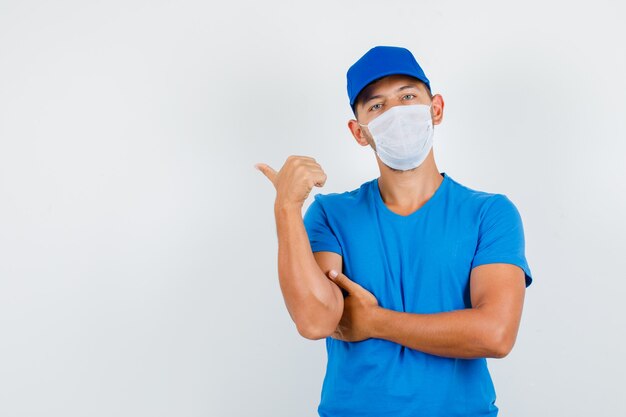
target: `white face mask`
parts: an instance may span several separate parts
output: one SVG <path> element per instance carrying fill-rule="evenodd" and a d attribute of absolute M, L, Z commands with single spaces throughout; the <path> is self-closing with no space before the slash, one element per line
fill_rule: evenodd
<path fill-rule="evenodd" d="M 434 131 L 430 110 L 431 105 L 416 104 L 418 105 L 398 105 L 391 108 L 373 120 L 367 125 L 358 124 L 367 127 L 375 142 L 376 153 L 383 162 L 390 167 L 400 170 L 407 170 L 420 166 L 426 158 L 432 146 Z"/>

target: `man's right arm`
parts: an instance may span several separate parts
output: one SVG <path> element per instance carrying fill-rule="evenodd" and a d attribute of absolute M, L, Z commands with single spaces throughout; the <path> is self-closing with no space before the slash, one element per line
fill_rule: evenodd
<path fill-rule="evenodd" d="M 336 253 L 327 251 L 313 253 L 310 244 L 303 221 L 301 211 L 301 206 L 293 205 L 282 205 L 278 201 L 275 205 L 275 211 L 278 239 L 278 270 L 280 286 L 287 309 L 299 332 L 305 338 L 314 340 L 327 337 L 334 332 L 341 318 L 343 311 L 343 295 L 341 289 L 326 276 L 330 269 L 342 271 L 342 256 Z"/>

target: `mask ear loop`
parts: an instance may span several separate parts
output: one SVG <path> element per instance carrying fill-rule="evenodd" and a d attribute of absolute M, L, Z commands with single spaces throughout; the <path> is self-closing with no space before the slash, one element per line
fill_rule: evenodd
<path fill-rule="evenodd" d="M 370 124 L 364 125 L 362 124 L 357 121 L 357 122 L 359 126 L 367 128 L 369 134 L 372 138 L 373 140 L 373 137 L 369 131 L 368 125 Z M 374 147 L 371 148 L 373 149 L 371 150 L 376 151 Z M 375 143 L 376 143 L 375 139 L 374 142 Z"/>
<path fill-rule="evenodd" d="M 363 128 L 367 128 L 367 130 L 370 136 L 372 136 L 370 132 L 369 131 L 368 125 L 364 125 L 360 123 L 359 124 L 357 120 L 358 125 L 362 127 Z"/>

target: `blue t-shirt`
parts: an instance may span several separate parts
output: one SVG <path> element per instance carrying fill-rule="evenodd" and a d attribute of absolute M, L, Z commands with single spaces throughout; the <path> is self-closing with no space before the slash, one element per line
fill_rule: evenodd
<path fill-rule="evenodd" d="M 364 183 L 357 189 L 340 193 L 317 194 L 305 212 L 304 223 L 313 252 L 332 251 L 343 256 L 343 274 L 374 294 L 382 308 L 411 313 L 434 313 L 471 308 L 469 279 L 472 267 L 490 263 L 509 263 L 517 265 L 525 271 L 526 288 L 533 282 L 526 259 L 523 227 L 520 214 L 510 199 L 504 195 L 474 190 L 458 183 L 443 171 L 443 180 L 432 197 L 416 211 L 406 216 L 395 213 L 386 206 L 379 191 L 378 178 Z M 318 412 L 321 417 L 410 417 L 497 416 L 498 410 L 495 391 L 485 358 L 469 359 L 443 357 L 421 352 L 384 339 L 372 338 L 357 342 L 347 342 L 327 337 L 326 344 L 328 359 Z"/>

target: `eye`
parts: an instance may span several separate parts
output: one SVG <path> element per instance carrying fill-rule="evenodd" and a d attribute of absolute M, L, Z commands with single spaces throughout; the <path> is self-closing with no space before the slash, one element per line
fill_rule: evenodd
<path fill-rule="evenodd" d="M 380 109 L 382 106 L 383 105 L 379 103 L 377 104 L 376 104 L 370 107 L 369 111 L 376 110 Z"/>
<path fill-rule="evenodd" d="M 414 94 L 407 94 L 403 96 L 403 99 L 410 100 L 416 97 L 415 96 Z"/>

